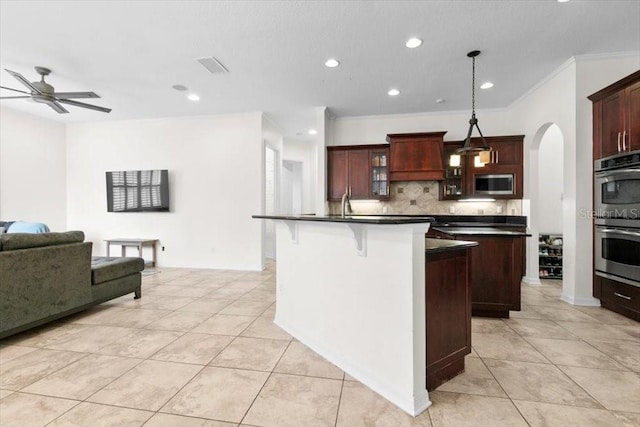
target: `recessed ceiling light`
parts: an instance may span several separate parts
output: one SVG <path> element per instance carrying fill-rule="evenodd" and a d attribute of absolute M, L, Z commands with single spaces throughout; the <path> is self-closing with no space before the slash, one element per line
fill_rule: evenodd
<path fill-rule="evenodd" d="M 556 0 L 560 3 L 564 3 L 570 1 L 568 0 Z"/>
<path fill-rule="evenodd" d="M 309 129 L 308 132 L 309 135 L 315 135 L 317 134 L 317 130 L 313 129 Z"/>
<path fill-rule="evenodd" d="M 400 91 L 397 89 L 392 89 L 388 91 L 388 95 L 391 96 L 396 96 L 400 94 Z"/>
<path fill-rule="evenodd" d="M 186 86 L 178 84 L 174 85 L 173 84 L 172 88 L 178 91 L 186 91 L 188 88 Z"/>
<path fill-rule="evenodd" d="M 488 89 L 493 87 L 495 85 L 491 82 L 485 82 L 479 87 L 482 89 Z"/>
<path fill-rule="evenodd" d="M 332 59 L 328 59 L 325 63 L 325 66 L 330 68 L 334 68 L 338 66 L 339 66 L 340 62 L 338 60 L 331 58 Z"/>
<path fill-rule="evenodd" d="M 437 98 L 435 102 L 439 104 L 443 103 L 446 101 L 442 98 Z"/>
<path fill-rule="evenodd" d="M 192 101 L 199 101 L 200 99 L 200 98 L 197 94 L 193 94 L 193 93 L 187 96 L 188 99 Z"/>
<path fill-rule="evenodd" d="M 422 43 L 422 40 L 418 38 L 409 38 L 405 44 L 407 48 L 415 48 L 419 47 Z"/>

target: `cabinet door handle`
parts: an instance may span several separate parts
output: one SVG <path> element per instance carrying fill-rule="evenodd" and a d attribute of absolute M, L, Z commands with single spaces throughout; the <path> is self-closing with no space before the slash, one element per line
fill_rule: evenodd
<path fill-rule="evenodd" d="M 623 147 L 623 151 L 626 151 L 626 129 L 623 133 L 622 141 Z"/>
<path fill-rule="evenodd" d="M 628 296 L 615 292 L 614 291 L 614 295 L 621 298 L 628 300 L 631 300 L 632 298 Z"/>
<path fill-rule="evenodd" d="M 499 151 L 496 151 L 496 163 L 499 163 Z"/>
<path fill-rule="evenodd" d="M 617 143 L 617 147 L 619 153 L 621 151 L 620 142 L 621 134 L 622 133 L 618 132 Z"/>

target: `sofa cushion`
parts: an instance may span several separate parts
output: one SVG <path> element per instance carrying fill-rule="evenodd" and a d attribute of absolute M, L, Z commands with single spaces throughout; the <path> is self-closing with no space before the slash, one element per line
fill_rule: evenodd
<path fill-rule="evenodd" d="M 92 257 L 92 285 L 95 285 L 137 273 L 144 270 L 144 259 L 135 257 Z"/>
<path fill-rule="evenodd" d="M 81 231 L 70 231 L 66 232 L 54 232 L 34 234 L 28 233 L 24 233 L 4 234 L 0 235 L 0 251 L 6 251 L 33 248 L 83 242 L 84 240 L 84 233 Z"/>

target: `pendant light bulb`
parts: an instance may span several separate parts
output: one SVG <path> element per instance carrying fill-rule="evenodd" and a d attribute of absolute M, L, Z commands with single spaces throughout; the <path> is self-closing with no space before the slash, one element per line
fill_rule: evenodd
<path fill-rule="evenodd" d="M 479 154 L 479 161 L 484 164 L 492 163 L 491 162 L 491 152 L 489 151 L 481 151 Z"/>

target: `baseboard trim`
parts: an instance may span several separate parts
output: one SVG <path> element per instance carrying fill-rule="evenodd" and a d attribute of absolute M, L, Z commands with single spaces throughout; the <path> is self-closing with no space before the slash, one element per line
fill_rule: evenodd
<path fill-rule="evenodd" d="M 528 277 L 526 276 L 522 278 L 522 282 L 528 285 L 539 286 L 541 286 L 541 282 L 539 278 L 540 277 Z"/>
<path fill-rule="evenodd" d="M 322 344 L 314 340 L 310 337 L 302 333 L 295 328 L 285 324 L 276 317 L 274 323 L 281 328 L 318 354 L 344 371 L 401 409 L 408 414 L 415 417 L 430 407 L 432 403 L 429 399 L 427 390 L 422 391 L 416 395 L 411 396 L 401 393 L 389 386 L 382 383 L 376 379 L 370 374 L 363 371 L 358 367 L 344 360 L 339 356 L 324 348 Z"/>
<path fill-rule="evenodd" d="M 562 293 L 560 299 L 572 305 L 581 306 L 587 306 L 600 307 L 600 300 L 592 297 L 575 298 L 569 295 Z"/>

